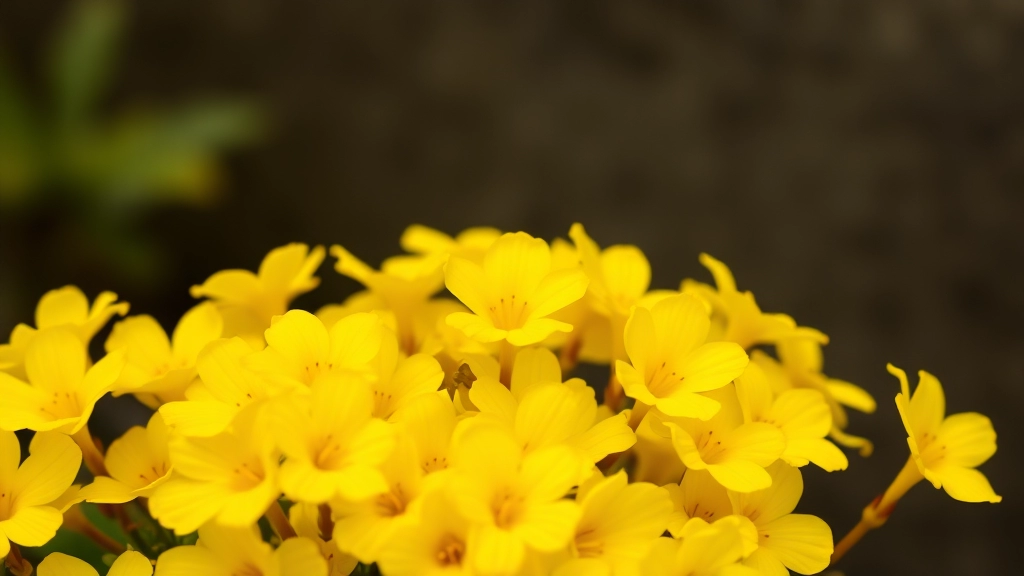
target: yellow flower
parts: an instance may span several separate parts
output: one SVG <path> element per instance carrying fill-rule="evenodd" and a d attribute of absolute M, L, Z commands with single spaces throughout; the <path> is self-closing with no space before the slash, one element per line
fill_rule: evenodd
<path fill-rule="evenodd" d="M 720 409 L 717 401 L 698 393 L 721 388 L 741 374 L 748 361 L 746 353 L 737 344 L 730 342 L 705 343 L 710 324 L 707 310 L 700 301 L 690 295 L 675 295 L 658 301 L 651 308 L 635 307 L 626 324 L 624 337 L 625 345 L 631 364 L 616 360 L 616 375 L 628 396 L 647 406 L 656 406 L 664 415 L 708 419 Z"/>
<path fill-rule="evenodd" d="M 472 525 L 469 538 L 478 548 L 472 558 L 473 570 L 483 574 L 512 574 L 519 570 L 528 549 L 543 552 L 554 552 L 562 549 L 571 541 L 580 512 L 577 503 L 562 498 L 578 481 L 580 466 L 572 452 L 563 446 L 556 446 L 523 454 L 521 447 L 514 437 L 502 427 L 469 421 L 461 433 L 457 430 L 453 453 L 453 475 L 446 485 L 451 500 Z"/>
<path fill-rule="evenodd" d="M 259 410 L 251 408 L 237 415 L 229 430 L 209 438 L 172 437 L 169 446 L 170 459 L 174 469 L 174 475 L 157 488 L 149 500 L 150 514 L 163 525 L 180 534 L 191 533 L 210 520 L 228 526 L 246 526 L 255 522 L 278 497 L 277 474 L 279 456 L 268 436 L 266 423 Z"/>
<path fill-rule="evenodd" d="M 764 373 L 757 364 L 750 363 L 741 377 L 736 380 L 735 385 L 746 422 L 765 422 L 779 429 L 785 435 L 786 447 L 780 458 L 793 466 L 804 466 L 811 462 L 827 471 L 845 470 L 849 464 L 845 454 L 825 438 L 832 428 L 831 412 L 821 392 L 811 389 L 793 389 L 784 391 L 773 398 L 772 389 Z"/>
<path fill-rule="evenodd" d="M 134 426 L 109 446 L 105 458 L 105 466 L 110 475 L 96 477 L 91 485 L 83 487 L 77 498 L 90 502 L 99 503 L 124 503 L 139 497 L 148 498 L 156 488 L 171 477 L 171 466 L 168 448 L 170 434 L 159 413 L 155 413 L 150 419 L 146 427 Z"/>
<path fill-rule="evenodd" d="M 398 527 L 393 536 L 380 552 L 378 562 L 383 573 L 389 576 L 440 576 L 458 574 L 473 574 L 472 557 L 475 547 L 470 539 L 470 524 L 442 489 L 426 493 L 423 497 L 420 515 L 415 522 Z"/>
<path fill-rule="evenodd" d="M 317 287 L 320 279 L 313 275 L 325 256 L 324 247 L 318 246 L 311 250 L 305 244 L 294 243 L 272 250 L 263 260 L 256 275 L 246 270 L 235 269 L 221 271 L 212 275 L 201 285 L 193 286 L 189 292 L 195 298 L 207 297 L 217 305 L 224 319 L 224 336 L 241 336 L 256 348 L 263 348 L 263 331 L 271 324 L 271 319 L 286 312 L 289 304 L 294 298 Z"/>
<path fill-rule="evenodd" d="M 663 576 L 758 576 L 758 571 L 736 564 L 741 560 L 744 548 L 743 538 L 737 524 L 726 522 L 717 522 L 713 524 L 696 522 L 689 525 L 686 535 L 680 540 L 669 538 L 659 538 L 642 565 L 644 575 Z"/>
<path fill-rule="evenodd" d="M 583 297 L 587 286 L 586 275 L 578 269 L 551 270 L 550 248 L 546 242 L 522 232 L 503 234 L 487 251 L 481 265 L 465 258 L 452 255 L 445 266 L 445 282 L 449 290 L 473 312 L 452 313 L 447 318 L 448 324 L 461 330 L 468 336 L 480 342 L 506 341 L 513 346 L 525 346 L 537 343 L 556 331 L 571 332 L 572 326 L 546 317 Z"/>
<path fill-rule="evenodd" d="M 732 507 L 727 490 L 712 477 L 708 471 L 691 469 L 686 471 L 679 483 L 663 486 L 670 496 L 673 506 L 673 512 L 667 523 L 667 529 L 675 538 L 682 538 L 687 530 L 686 526 L 696 519 L 709 523 L 713 523 L 732 514 Z"/>
<path fill-rule="evenodd" d="M 358 563 L 356 558 L 342 552 L 333 538 L 326 541 L 322 539 L 320 519 L 320 506 L 306 503 L 294 503 L 289 510 L 289 521 L 294 528 L 298 536 L 310 540 L 318 545 L 321 556 L 327 560 L 328 568 L 327 576 L 347 576 L 354 570 Z"/>
<path fill-rule="evenodd" d="M 404 352 L 411 354 L 417 350 L 418 344 L 415 337 L 414 324 L 417 314 L 431 296 L 440 290 L 444 284 L 443 266 L 444 258 L 440 256 L 396 256 L 383 261 L 380 271 L 374 270 L 339 245 L 331 247 L 331 254 L 337 258 L 336 271 L 361 283 L 384 302 L 387 309 L 393 312 L 396 319 L 398 336 Z"/>
<path fill-rule="evenodd" d="M 85 428 L 96 402 L 112 388 L 124 365 L 125 357 L 123 351 L 116 351 L 107 355 L 87 370 L 88 359 L 84 345 L 80 338 L 67 327 L 55 327 L 39 331 L 30 344 L 26 353 L 25 361 L 28 383 L 16 379 L 5 373 L 0 374 L 0 429 L 12 431 L 27 429 L 39 431 L 55 430 L 72 435 Z"/>
<path fill-rule="evenodd" d="M 187 400 L 172 402 L 162 405 L 159 410 L 165 422 L 175 433 L 187 436 L 209 437 L 223 432 L 238 413 L 251 404 L 259 403 L 283 391 L 282 387 L 275 385 L 242 365 L 255 352 L 243 339 L 236 337 L 231 339 L 222 339 L 212 342 L 201 351 L 196 362 L 197 371 L 200 377 L 184 392 Z"/>
<path fill-rule="evenodd" d="M 202 303 L 189 310 L 180 320 L 170 340 L 155 319 L 148 315 L 134 316 L 116 323 L 105 345 L 107 353 L 122 349 L 126 350 L 126 364 L 115 387 L 114 394 L 133 393 L 142 401 L 154 409 L 166 402 L 185 399 L 184 391 L 196 377 L 195 365 L 198 354 L 205 345 L 221 336 L 223 322 L 215 305 L 211 303 Z"/>
<path fill-rule="evenodd" d="M 295 394 L 277 399 L 268 411 L 272 432 L 287 458 L 281 467 L 280 484 L 286 495 L 299 502 L 323 503 L 337 496 L 358 500 L 385 492 L 388 486 L 378 467 L 391 453 L 395 445 L 394 430 L 387 423 L 372 417 L 374 402 L 369 387 L 356 376 L 336 374 L 319 379 L 308 394 Z"/>
<path fill-rule="evenodd" d="M 626 423 L 626 414 L 617 414 L 600 421 L 594 389 L 578 378 L 562 384 L 559 363 L 553 353 L 543 348 L 523 349 L 516 357 L 511 382 L 511 389 L 507 389 L 491 376 L 478 378 L 469 391 L 469 397 L 480 412 L 478 419 L 498 423 L 514 434 L 525 453 L 553 446 L 565 446 L 575 453 L 582 465 L 581 474 L 589 472 L 594 464 L 610 454 L 625 451 L 635 443 L 636 436 Z"/>
<path fill-rule="evenodd" d="M 0 560 L 8 555 L 11 541 L 24 546 L 41 546 L 52 539 L 62 522 L 61 505 L 56 503 L 69 488 L 78 472 L 82 461 L 81 451 L 68 436 L 54 432 L 36 433 L 30 445 L 30 455 L 24 462 L 20 461 L 21 451 L 18 439 L 13 432 L 0 431 Z"/>
<path fill-rule="evenodd" d="M 427 474 L 447 469 L 449 464 L 449 452 L 451 440 L 457 423 L 456 409 L 449 397 L 443 391 L 419 396 L 407 403 L 392 416 L 391 421 L 402 428 L 415 445 L 418 466 Z"/>
<path fill-rule="evenodd" d="M 267 348 L 247 358 L 247 365 L 270 379 L 283 385 L 308 386 L 314 383 L 320 375 L 343 373 L 371 374 L 370 363 L 380 350 L 381 326 L 378 316 L 370 313 L 359 313 L 348 316 L 335 323 L 329 331 L 316 316 L 302 310 L 292 310 L 276 318 L 266 333 Z"/>
<path fill-rule="evenodd" d="M 97 571 L 89 564 L 79 559 L 57 552 L 48 555 L 38 566 L 38 576 L 99 576 Z M 152 562 L 138 551 L 128 551 L 121 554 L 113 563 L 105 576 L 152 576 L 153 572 Z"/>
<path fill-rule="evenodd" d="M 830 435 L 834 440 L 844 446 L 859 449 L 862 456 L 869 456 L 873 449 L 871 441 L 843 432 L 849 422 L 844 406 L 866 413 L 873 413 L 876 408 L 875 400 L 863 389 L 851 383 L 826 376 L 822 373 L 823 359 L 821 345 L 813 340 L 802 338 L 781 339 L 776 345 L 776 350 L 781 360 L 781 364 L 760 351 L 753 352 L 751 358 L 763 368 L 776 392 L 790 388 L 808 388 L 817 390 L 823 394 L 832 411 L 833 426 Z"/>
<path fill-rule="evenodd" d="M 628 483 L 625 472 L 621 471 L 610 477 L 598 479 L 581 487 L 576 499 L 580 503 L 581 514 L 571 546 L 576 558 L 560 566 L 558 570 L 570 574 L 585 573 L 586 565 L 596 559 L 606 566 L 609 574 L 639 574 L 639 565 L 665 530 L 672 506 L 668 493 L 655 485 L 646 483 Z"/>
<path fill-rule="evenodd" d="M 256 526 L 232 528 L 211 523 L 200 528 L 197 546 L 176 546 L 160 555 L 154 576 L 328 576 L 328 566 L 315 542 L 307 538 L 298 537 L 287 539 L 275 550 L 261 539 Z"/>
<path fill-rule="evenodd" d="M 403 233 L 400 240 L 401 247 L 410 253 L 425 255 L 453 255 L 470 260 L 479 264 L 483 261 L 485 253 L 502 234 L 499 230 L 487 227 L 477 227 L 469 228 L 461 232 L 454 238 L 442 232 L 420 225 L 411 225 Z"/>
<path fill-rule="evenodd" d="M 764 468 L 774 462 L 785 450 L 785 437 L 779 429 L 769 424 L 758 422 L 743 423 L 743 415 L 733 386 L 729 385 L 712 393 L 721 404 L 721 410 L 707 422 L 692 418 L 674 419 L 666 423 L 677 453 L 688 469 L 708 470 L 718 482 L 727 488 L 741 492 L 749 492 L 766 488 L 771 484 L 771 478 Z"/>
<path fill-rule="evenodd" d="M 47 292 L 41 299 L 37 306 L 35 316 L 36 327 L 34 329 L 26 324 L 18 324 L 12 332 L 9 344 L 0 345 L 0 371 L 5 371 L 24 380 L 24 361 L 29 346 L 38 331 L 53 327 L 64 326 L 70 330 L 81 340 L 83 347 L 87 348 L 92 338 L 107 322 L 115 314 L 122 316 L 128 312 L 130 304 L 123 302 L 117 303 L 117 295 L 112 292 L 103 292 L 96 298 L 91 307 L 85 295 L 76 286 L 67 286 Z"/>
<path fill-rule="evenodd" d="M 896 403 L 908 436 L 911 458 L 919 475 L 929 480 L 935 488 L 942 488 L 954 499 L 967 502 L 1000 502 L 1003 498 L 994 492 L 986 477 L 975 468 L 989 459 L 996 451 L 996 434 L 989 419 L 980 413 L 962 413 L 946 416 L 944 392 L 940 383 L 934 376 L 924 371 L 919 371 L 919 383 L 912 396 L 905 372 L 889 364 L 887 370 L 901 381 L 901 393 L 896 395 Z"/>
<path fill-rule="evenodd" d="M 424 394 L 432 394 L 438 390 L 445 376 L 438 362 L 429 354 L 415 354 L 406 357 L 400 352 L 398 342 L 394 334 L 387 330 L 382 330 L 379 353 L 374 361 L 377 379 L 371 384 L 374 402 L 373 416 L 386 420 L 407 402 Z"/>
<path fill-rule="evenodd" d="M 744 564 L 757 569 L 760 574 L 767 576 L 787 576 L 791 570 L 800 574 L 816 574 L 828 567 L 833 550 L 832 534 L 828 525 L 821 519 L 811 515 L 792 514 L 803 492 L 802 476 L 799 470 L 780 461 L 767 468 L 772 477 L 772 484 L 768 489 L 745 494 L 730 491 L 729 497 L 732 502 L 734 512 L 747 518 L 757 527 L 757 549 L 744 560 Z"/>
<path fill-rule="evenodd" d="M 681 287 L 682 292 L 695 294 L 712 304 L 714 314 L 711 340 L 722 340 L 737 343 L 747 350 L 758 344 L 774 344 L 781 339 L 794 337 L 810 339 L 824 344 L 828 342 L 828 337 L 813 328 L 799 327 L 792 318 L 784 314 L 767 314 L 762 312 L 756 303 L 753 295 L 750 291 L 738 292 L 732 273 L 726 265 L 707 254 L 700 254 L 700 261 L 713 275 L 717 288 L 689 280 L 684 280 Z"/>

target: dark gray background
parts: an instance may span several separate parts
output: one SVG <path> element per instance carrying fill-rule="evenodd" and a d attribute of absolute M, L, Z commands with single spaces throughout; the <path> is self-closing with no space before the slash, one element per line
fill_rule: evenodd
<path fill-rule="evenodd" d="M 958 503 L 924 484 L 911 492 L 884 529 L 867 537 L 841 566 L 850 574 L 1009 574 L 1018 571 L 1023 510 L 1017 486 L 1024 388 L 1024 193 L 1024 73 L 1024 3 L 1009 1 L 656 2 L 388 3 L 162 0 L 135 3 L 112 106 L 130 98 L 162 102 L 203 92 L 254 95 L 265 104 L 273 128 L 261 146 L 230 156 L 225 200 L 210 209 L 166 208 L 132 215 L 140 235 L 156 247 L 162 273 L 149 279 L 122 277 L 63 233 L 60 221 L 5 219 L 0 258 L 7 293 L 0 295 L 0 333 L 29 318 L 32 304 L 44 290 L 73 281 L 91 292 L 115 288 L 139 313 L 150 312 L 169 325 L 191 304 L 186 288 L 221 267 L 255 267 L 266 249 L 290 241 L 341 243 L 373 264 L 397 250 L 397 237 L 408 223 L 421 222 L 452 232 L 480 223 L 562 237 L 576 219 L 602 244 L 635 243 L 649 254 L 657 287 L 675 287 L 684 275 L 707 279 L 696 258 L 704 250 L 732 265 L 741 288 L 753 290 L 765 310 L 785 312 L 831 335 L 826 372 L 865 386 L 880 401 L 877 415 L 854 418 L 851 430 L 876 440 L 877 454 L 834 476 L 805 468 L 808 492 L 799 510 L 821 515 L 840 537 L 901 467 L 908 449 L 892 399 L 899 387 L 884 363 L 931 371 L 945 383 L 950 411 L 980 410 L 991 416 L 999 433 L 1000 452 L 983 469 L 1006 501 L 999 505 Z M 14 1 L 0 2 L 0 46 L 23 75 L 31 76 L 44 40 L 66 3 Z M 324 287 L 296 303 L 307 308 L 339 300 L 356 286 L 324 267 Z M 124 409 L 105 403 L 99 417 Z"/>

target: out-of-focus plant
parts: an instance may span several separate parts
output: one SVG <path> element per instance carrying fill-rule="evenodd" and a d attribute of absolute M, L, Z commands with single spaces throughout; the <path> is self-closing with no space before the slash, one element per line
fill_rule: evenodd
<path fill-rule="evenodd" d="M 238 100 L 202 100 L 164 110 L 123 109 L 106 114 L 101 104 L 109 89 L 126 20 L 124 5 L 116 0 L 87 0 L 74 5 L 49 47 L 45 70 L 45 96 L 33 97 L 0 53 L 0 210 L 28 210 L 58 196 L 86 209 L 87 214 L 170 201 L 193 203 L 208 200 L 218 185 L 218 152 L 251 141 L 259 133 L 259 112 L 249 103 Z"/>

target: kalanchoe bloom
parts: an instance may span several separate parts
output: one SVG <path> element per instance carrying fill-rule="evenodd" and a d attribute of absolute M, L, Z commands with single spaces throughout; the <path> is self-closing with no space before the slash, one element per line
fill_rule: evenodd
<path fill-rule="evenodd" d="M 448 324 L 460 329 L 468 336 L 480 342 L 506 341 L 513 346 L 525 346 L 538 343 L 555 331 L 571 332 L 572 326 L 547 317 L 582 297 L 587 287 L 586 275 L 579 269 L 552 270 L 550 248 L 546 242 L 522 232 L 504 234 L 487 250 L 482 265 L 452 254 L 445 268 L 445 282 L 449 290 L 470 309 L 473 313 L 452 313 L 447 318 Z"/>
<path fill-rule="evenodd" d="M 811 515 L 792 513 L 803 493 L 802 475 L 798 469 L 779 461 L 767 469 L 772 478 L 772 485 L 764 490 L 745 494 L 729 491 L 734 513 L 750 520 L 757 529 L 757 549 L 744 560 L 744 564 L 757 569 L 763 576 L 787 576 L 791 570 L 800 574 L 817 574 L 828 566 L 833 549 L 831 529 L 823 520 Z"/>
<path fill-rule="evenodd" d="M 901 392 L 896 397 L 896 403 L 908 435 L 911 458 L 919 474 L 931 482 L 935 488 L 942 488 L 954 499 L 967 502 L 1000 502 L 1003 498 L 994 492 L 986 477 L 975 468 L 989 459 L 996 451 L 996 434 L 989 419 L 980 413 L 962 413 L 946 416 L 944 392 L 940 383 L 934 376 L 924 371 L 919 371 L 919 383 L 912 396 L 905 372 L 889 363 L 888 371 L 900 380 Z"/>
<path fill-rule="evenodd" d="M 354 501 L 387 492 L 388 486 L 379 468 L 395 448 L 395 431 L 390 425 L 372 416 L 373 402 L 371 391 L 365 382 L 355 376 L 335 374 L 320 379 L 307 394 L 296 394 L 278 399 L 268 410 L 272 433 L 287 458 L 281 468 L 280 483 L 285 494 L 298 501 L 319 504 L 340 496 Z"/>
<path fill-rule="evenodd" d="M 639 306 L 634 308 L 625 326 L 625 345 L 631 364 L 621 361 L 616 361 L 616 375 L 628 396 L 647 406 L 653 406 L 668 416 L 709 419 L 719 410 L 718 402 L 699 393 L 721 388 L 741 374 L 748 361 L 747 355 L 737 344 L 729 342 L 706 343 L 710 322 L 707 310 L 703 303 L 694 297 L 683 294 L 665 298 L 654 304 L 650 310 Z"/>
<path fill-rule="evenodd" d="M 169 446 L 170 459 L 174 469 L 174 475 L 156 489 L 149 501 L 149 512 L 163 525 L 181 535 L 191 533 L 211 519 L 222 525 L 240 527 L 255 523 L 279 495 L 277 480 L 279 455 L 268 433 L 261 411 L 251 407 L 237 416 L 229 430 L 209 438 L 172 437 Z"/>
<path fill-rule="evenodd" d="M 89 564 L 79 559 L 60 553 L 56 552 L 48 555 L 38 566 L 38 576 L 99 576 L 98 572 Z M 126 551 L 116 558 L 105 576 L 152 576 L 154 568 L 152 562 L 138 551 Z"/>
<path fill-rule="evenodd" d="M 0 371 L 5 371 L 21 379 L 25 378 L 25 356 L 29 346 L 38 331 L 54 327 L 65 327 L 74 333 L 82 342 L 83 348 L 87 348 L 92 338 L 115 314 L 122 316 L 128 312 L 129 304 L 125 302 L 117 303 L 117 295 L 112 292 L 103 292 L 96 298 L 91 307 L 84 293 L 74 285 L 48 291 L 40 300 L 35 311 L 36 328 L 23 324 L 18 324 L 12 332 L 9 343 L 0 345 Z"/>
<path fill-rule="evenodd" d="M 561 565 L 555 573 L 569 575 L 587 573 L 588 564 L 596 562 L 604 565 L 607 574 L 639 574 L 639 565 L 665 530 L 672 508 L 669 494 L 663 489 L 652 484 L 640 482 L 629 484 L 623 470 L 608 478 L 598 476 L 580 488 L 576 500 L 580 504 L 581 514 L 571 546 L 575 558 Z"/>
<path fill-rule="evenodd" d="M 786 447 L 780 458 L 794 466 L 803 466 L 812 462 L 827 471 L 845 470 L 849 464 L 845 454 L 825 438 L 832 428 L 831 412 L 821 392 L 810 389 L 793 389 L 783 391 L 773 398 L 772 390 L 764 373 L 758 365 L 750 363 L 741 377 L 736 380 L 735 386 L 746 422 L 765 422 L 778 428 L 785 435 Z"/>
<path fill-rule="evenodd" d="M 478 264 L 482 263 L 486 252 L 491 246 L 502 234 L 498 229 L 487 227 L 472 227 L 461 232 L 454 238 L 440 231 L 421 225 L 411 225 L 403 233 L 400 240 L 401 247 L 410 253 L 433 256 L 447 256 L 452 255 L 472 261 Z"/>
<path fill-rule="evenodd" d="M 42 330 L 34 337 L 26 353 L 25 366 L 28 378 L 27 384 L 0 371 L 0 429 L 12 431 L 27 429 L 38 431 L 55 430 L 73 435 L 85 428 L 96 402 L 112 388 L 125 363 L 124 351 L 114 351 L 87 369 L 88 359 L 84 345 L 77 335 L 67 327 L 55 327 Z"/>
<path fill-rule="evenodd" d="M 319 546 L 309 538 L 297 537 L 286 540 L 276 550 L 261 540 L 257 526 L 232 528 L 211 523 L 200 528 L 198 543 L 194 546 L 177 546 L 160 555 L 154 576 L 328 576 L 327 561 L 321 556 Z"/>
<path fill-rule="evenodd" d="M 785 437 L 777 427 L 761 422 L 745 423 L 733 385 L 729 386 L 711 393 L 722 406 L 717 415 L 706 421 L 690 418 L 672 419 L 666 423 L 677 453 L 688 469 L 708 470 L 715 479 L 725 487 L 738 492 L 749 492 L 766 488 L 771 484 L 771 476 L 763 469 L 778 459 L 785 449 Z"/>
<path fill-rule="evenodd" d="M 700 254 L 700 261 L 713 275 L 718 289 L 688 279 L 683 282 L 681 288 L 682 292 L 694 294 L 708 301 L 713 309 L 713 327 L 711 339 L 735 342 L 747 350 L 758 344 L 774 344 L 782 339 L 795 337 L 808 338 L 823 344 L 828 342 L 828 337 L 813 328 L 799 327 L 789 315 L 763 313 L 755 301 L 753 294 L 749 291 L 739 292 L 732 274 L 726 265 L 707 254 Z"/>
<path fill-rule="evenodd" d="M 338 272 L 361 283 L 384 303 L 387 309 L 394 314 L 400 343 L 403 350 L 408 354 L 415 352 L 419 346 L 415 336 L 414 324 L 418 314 L 430 297 L 444 286 L 443 268 L 445 260 L 442 255 L 415 256 L 396 256 L 382 262 L 380 271 L 374 270 L 339 245 L 331 247 L 331 254 L 338 259 L 335 267 Z"/>
<path fill-rule="evenodd" d="M 350 373 L 370 376 L 373 371 L 371 362 L 377 355 L 380 348 L 382 326 L 378 317 L 370 313 L 359 313 L 348 316 L 335 323 L 329 331 L 316 316 L 302 310 L 292 310 L 275 319 L 270 328 L 266 330 L 267 348 L 247 358 L 247 366 L 272 381 L 287 386 L 310 386 L 322 375 Z"/>
<path fill-rule="evenodd" d="M 743 537 L 737 524 L 729 522 L 719 522 L 711 524 L 698 521 L 688 525 L 686 532 L 681 540 L 660 537 L 652 548 L 651 552 L 642 564 L 642 573 L 646 575 L 659 576 L 758 576 L 758 571 L 737 564 L 742 558 L 744 547 Z"/>
<path fill-rule="evenodd" d="M 374 398 L 373 416 L 386 420 L 406 403 L 424 394 L 432 394 L 438 390 L 444 377 L 441 367 L 434 357 L 422 353 L 406 356 L 401 352 L 395 335 L 389 330 L 382 330 L 380 350 L 373 362 L 376 374 L 371 386 Z"/>
<path fill-rule="evenodd" d="M 458 510 L 453 501 L 449 501 L 446 490 L 433 490 L 423 495 L 421 510 L 415 522 L 400 526 L 380 553 L 378 562 L 384 574 L 391 576 L 450 576 L 456 574 L 472 574 L 473 556 L 476 551 L 475 543 L 469 538 L 470 523 Z"/>
<path fill-rule="evenodd" d="M 182 316 L 170 339 L 155 319 L 147 315 L 133 316 L 116 323 L 105 344 L 107 353 L 122 349 L 126 350 L 126 365 L 114 389 L 115 396 L 130 393 L 154 409 L 166 402 L 185 399 L 185 391 L 196 377 L 196 361 L 199 353 L 205 345 L 221 336 L 223 324 L 220 314 L 213 303 L 202 303 L 192 308 Z"/>
<path fill-rule="evenodd" d="M 325 251 L 321 245 L 310 250 L 306 244 L 294 243 L 273 250 L 264 258 L 257 273 L 238 269 L 220 271 L 212 275 L 201 285 L 192 286 L 190 293 L 195 298 L 207 297 L 216 304 L 224 318 L 224 337 L 241 336 L 257 348 L 263 348 L 263 331 L 271 324 L 271 319 L 286 312 L 289 304 L 294 298 L 317 287 L 320 279 L 313 275 L 325 257 Z"/>
<path fill-rule="evenodd" d="M 134 426 L 109 446 L 105 458 L 105 466 L 110 475 L 96 477 L 91 484 L 82 488 L 78 495 L 79 500 L 97 503 L 123 503 L 140 497 L 149 498 L 157 487 L 170 478 L 172 469 L 168 448 L 170 433 L 159 413 L 155 413 L 150 419 L 146 427 Z"/>
<path fill-rule="evenodd" d="M 57 503 L 71 485 L 81 466 L 82 456 L 80 449 L 66 435 L 54 432 L 36 433 L 29 448 L 30 456 L 22 463 L 20 459 L 21 453 L 19 441 L 13 432 L 0 431 L 0 559 L 5 558 L 10 550 L 10 542 L 26 546 L 41 546 L 51 539 L 61 525 L 63 504 Z"/>
<path fill-rule="evenodd" d="M 673 512 L 667 521 L 667 529 L 675 538 L 683 538 L 686 525 L 695 519 L 710 523 L 714 523 L 732 514 L 732 507 L 727 490 L 713 478 L 707 470 L 697 470 L 691 469 L 686 471 L 679 483 L 662 486 L 668 492 L 673 504 Z"/>

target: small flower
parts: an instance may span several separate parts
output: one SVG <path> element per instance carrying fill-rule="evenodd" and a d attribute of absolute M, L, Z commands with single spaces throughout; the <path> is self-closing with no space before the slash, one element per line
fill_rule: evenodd
<path fill-rule="evenodd" d="M 382 330 L 380 349 L 373 363 L 376 369 L 376 378 L 371 385 L 374 398 L 373 416 L 386 420 L 406 403 L 424 394 L 432 394 L 438 390 L 444 378 L 444 374 L 437 360 L 430 355 L 421 353 L 407 356 L 401 353 L 396 336 L 388 330 Z"/>
<path fill-rule="evenodd" d="M 975 468 L 989 459 L 996 451 L 996 434 L 989 419 L 980 413 L 962 413 L 946 416 L 944 391 L 937 378 L 925 371 L 919 371 L 919 383 L 912 396 L 905 372 L 889 363 L 887 370 L 900 380 L 901 392 L 896 397 L 896 403 L 906 430 L 913 461 L 919 472 L 937 488 L 942 488 L 954 499 L 966 502 L 1000 502 L 1003 498 L 994 492 L 986 477 Z"/>
<path fill-rule="evenodd" d="M 26 353 L 25 364 L 28 380 L 27 384 L 0 371 L 0 429 L 12 431 L 27 429 L 38 431 L 56 430 L 72 435 L 85 428 L 96 402 L 110 390 L 119 376 L 125 363 L 124 351 L 111 352 L 87 370 L 88 359 L 84 345 L 80 338 L 66 326 L 42 329 L 33 339 Z"/>
<path fill-rule="evenodd" d="M 444 490 L 434 490 L 423 496 L 420 514 L 415 522 L 398 527 L 392 537 L 380 552 L 378 561 L 383 573 L 392 576 L 440 576 L 458 574 L 474 574 L 472 567 L 475 550 L 473 542 L 470 538 L 470 522 L 462 515 Z"/>
<path fill-rule="evenodd" d="M 161 554 L 157 562 L 155 576 L 328 576 L 328 566 L 317 544 L 308 538 L 298 537 L 285 540 L 276 550 L 261 540 L 257 526 L 232 528 L 211 523 L 200 528 L 198 543 L 194 546 L 177 546 Z"/>
<path fill-rule="evenodd" d="M 110 476 L 97 476 L 91 484 L 82 488 L 78 495 L 79 500 L 97 503 L 124 503 L 140 497 L 148 498 L 156 488 L 170 478 L 172 469 L 168 448 L 170 437 L 169 431 L 159 413 L 155 413 L 150 419 L 146 427 L 134 426 L 109 446 L 105 458 L 105 466 Z"/>
<path fill-rule="evenodd" d="M 736 564 L 741 560 L 744 549 L 743 537 L 737 524 L 729 522 L 717 522 L 713 524 L 695 522 L 688 527 L 687 534 L 680 540 L 669 538 L 659 538 L 642 565 L 642 573 L 657 576 L 758 576 L 759 572 Z"/>
<path fill-rule="evenodd" d="M 546 242 L 522 232 L 504 234 L 488 248 L 482 265 L 452 254 L 445 267 L 445 282 L 449 290 L 470 309 L 473 313 L 456 312 L 447 317 L 448 324 L 461 330 L 468 336 L 480 342 L 506 341 L 513 346 L 525 346 L 537 343 L 556 331 L 571 332 L 572 326 L 547 317 L 584 296 L 587 285 L 586 275 L 579 269 L 552 270 L 550 248 Z"/>
<path fill-rule="evenodd" d="M 197 375 L 195 366 L 198 354 L 205 345 L 221 336 L 223 323 L 215 304 L 203 303 L 194 307 L 183 315 L 170 339 L 154 318 L 148 315 L 134 316 L 116 323 L 105 345 L 107 352 L 126 349 L 126 364 L 114 389 L 115 396 L 130 392 L 153 409 L 169 401 L 185 399 L 184 392 Z"/>
<path fill-rule="evenodd" d="M 469 228 L 461 232 L 454 238 L 440 231 L 421 225 L 411 225 L 403 233 L 400 240 L 401 247 L 410 253 L 433 256 L 438 255 L 444 256 L 453 255 L 469 260 L 478 264 L 482 263 L 485 253 L 502 234 L 498 229 L 486 227 L 477 227 Z"/>
<path fill-rule="evenodd" d="M 273 317 L 284 314 L 290 302 L 299 295 L 312 290 L 319 285 L 319 278 L 314 276 L 326 253 L 321 245 L 311 250 L 306 244 L 293 243 L 273 250 L 263 259 L 257 274 L 244 270 L 236 269 L 220 271 L 212 275 L 201 285 L 192 286 L 190 293 L 195 298 L 207 297 L 216 304 L 224 319 L 224 337 L 241 336 L 257 349 L 263 348 L 263 333 L 270 324 Z"/>
<path fill-rule="evenodd" d="M 49 554 L 37 567 L 39 576 L 99 576 L 97 571 L 89 564 L 79 559 L 57 552 Z M 127 551 L 118 556 L 108 570 L 105 576 L 152 576 L 154 568 L 152 562 L 138 551 Z"/>
<path fill-rule="evenodd" d="M 25 355 L 32 340 L 39 330 L 61 326 L 66 327 L 75 334 L 86 348 L 94 335 L 115 315 L 125 316 L 129 309 L 129 304 L 125 302 L 117 303 L 117 295 L 112 292 L 103 292 L 96 298 L 91 307 L 84 293 L 73 285 L 47 292 L 40 300 L 37 306 L 35 316 L 36 328 L 23 324 L 18 324 L 12 332 L 9 344 L 0 345 L 0 371 L 5 371 L 24 380 L 24 367 Z"/>
<path fill-rule="evenodd" d="M 29 447 L 30 455 L 24 462 L 20 461 L 21 451 L 19 442 L 14 432 L 0 431 L 0 560 L 8 555 L 11 541 L 24 546 L 41 546 L 53 538 L 62 522 L 61 503 L 56 503 L 71 486 L 79 470 L 82 460 L 81 450 L 68 436 L 55 432 L 42 432 L 35 435 Z"/>
<path fill-rule="evenodd" d="M 833 549 L 832 532 L 828 525 L 821 519 L 811 515 L 792 513 L 803 494 L 802 476 L 799 469 L 778 461 L 767 469 L 772 478 L 772 485 L 767 489 L 745 494 L 729 491 L 734 513 L 745 517 L 753 523 L 757 530 L 757 549 L 744 560 L 744 564 L 757 569 L 759 573 L 771 576 L 785 576 L 791 570 L 800 574 L 816 574 L 828 567 Z"/>
<path fill-rule="evenodd" d="M 714 523 L 732 514 L 732 505 L 726 489 L 712 477 L 707 470 L 688 469 L 679 483 L 662 486 L 670 495 L 674 510 L 667 523 L 667 529 L 675 538 L 683 538 L 687 524 L 696 519 L 709 523 Z"/>
<path fill-rule="evenodd" d="M 633 310 L 626 324 L 624 340 L 630 363 L 616 360 L 616 374 L 627 395 L 648 406 L 654 406 L 664 414 L 672 416 L 709 419 L 720 409 L 718 402 L 699 393 L 721 388 L 741 374 L 748 362 L 747 354 L 737 344 L 730 342 L 706 343 L 710 322 L 707 310 L 701 302 L 692 296 L 681 294 L 662 299 L 649 309 L 637 306 Z"/>

